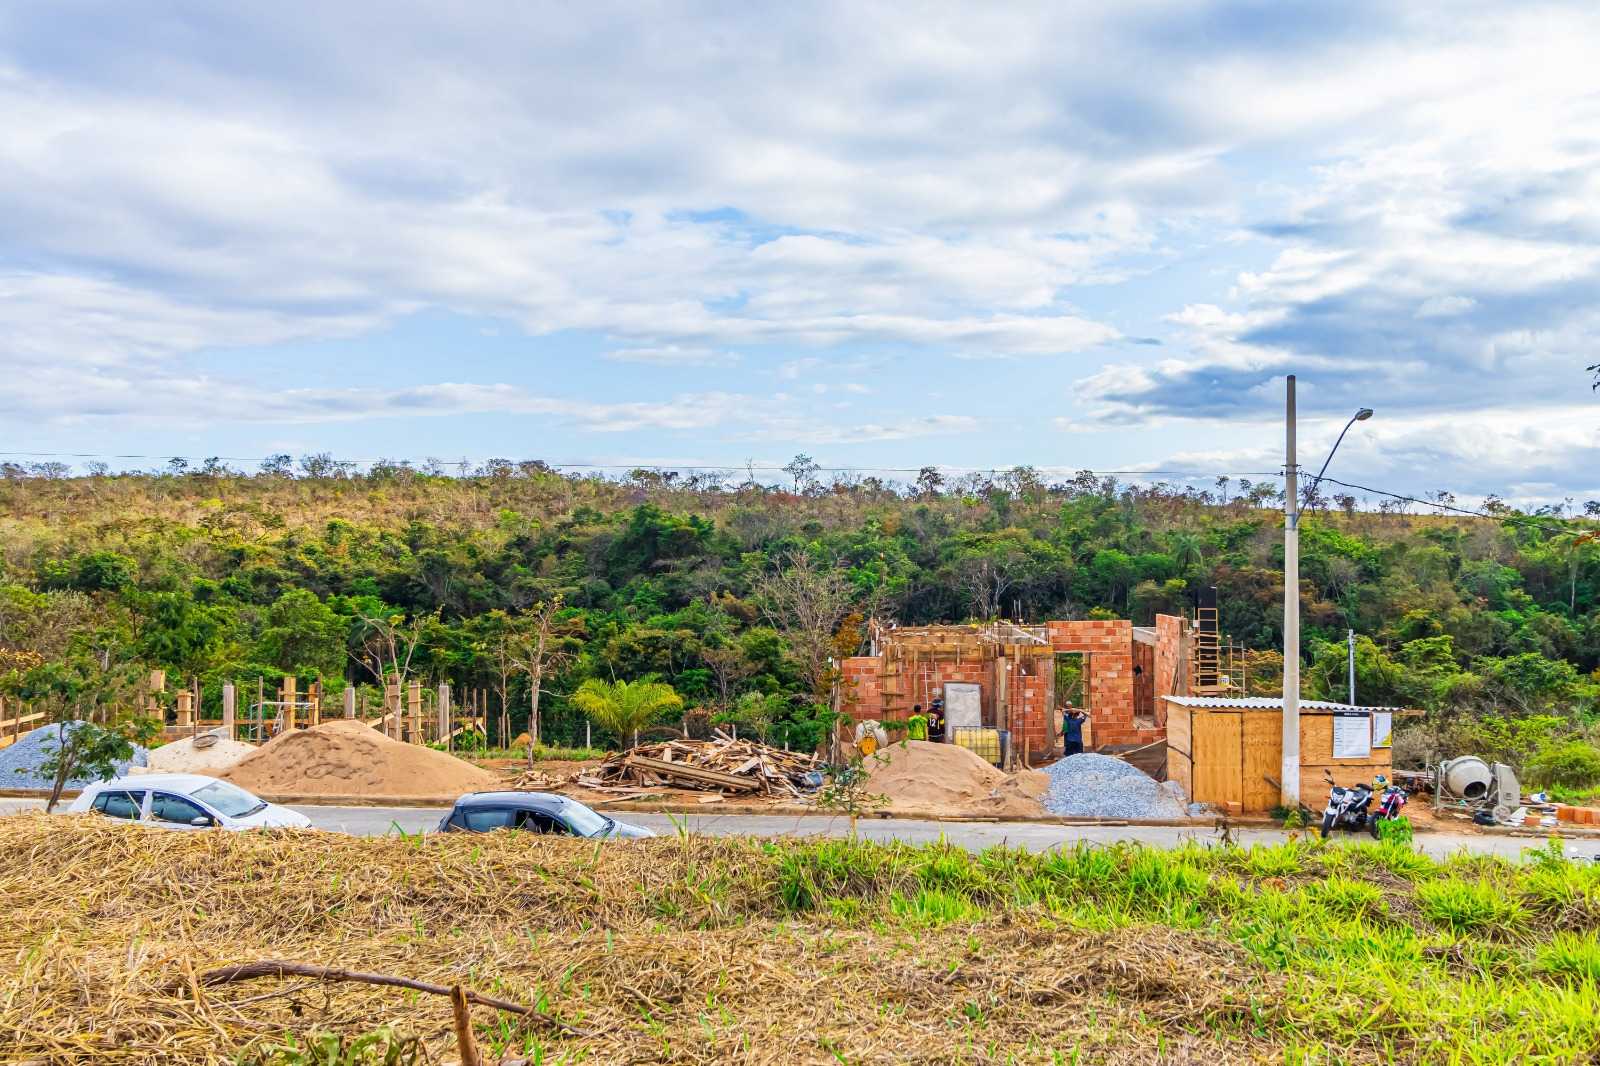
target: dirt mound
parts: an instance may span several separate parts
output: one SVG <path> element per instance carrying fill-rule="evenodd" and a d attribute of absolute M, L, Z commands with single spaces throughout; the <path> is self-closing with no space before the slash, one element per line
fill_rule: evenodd
<path fill-rule="evenodd" d="M 907 741 L 890 745 L 865 763 L 871 775 L 871 791 L 888 797 L 890 811 L 959 815 L 973 814 L 1018 817 L 1044 815 L 1041 799 L 1048 789 L 1049 777 L 1040 771 L 1028 771 L 1014 775 L 1006 774 L 970 751 L 957 745 L 919 741 Z"/>
<path fill-rule="evenodd" d="M 258 750 L 254 745 L 217 736 L 209 746 L 196 746 L 196 738 L 184 738 L 150 750 L 148 772 L 215 774 L 229 769 Z"/>
<path fill-rule="evenodd" d="M 498 776 L 440 751 L 396 741 L 361 722 L 341 719 L 279 736 L 219 776 L 259 794 L 417 798 L 446 797 L 498 787 Z"/>

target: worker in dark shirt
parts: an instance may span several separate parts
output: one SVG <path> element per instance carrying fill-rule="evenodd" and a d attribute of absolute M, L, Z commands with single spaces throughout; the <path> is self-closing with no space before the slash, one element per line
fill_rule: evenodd
<path fill-rule="evenodd" d="M 928 725 L 928 738 L 930 742 L 943 742 L 945 738 L 945 721 L 943 699 L 936 697 L 931 703 L 927 717 Z"/>
<path fill-rule="evenodd" d="M 1063 726 L 1064 757 L 1082 753 L 1084 749 L 1083 740 L 1083 728 L 1088 715 L 1082 710 L 1069 706 L 1064 709 Z"/>

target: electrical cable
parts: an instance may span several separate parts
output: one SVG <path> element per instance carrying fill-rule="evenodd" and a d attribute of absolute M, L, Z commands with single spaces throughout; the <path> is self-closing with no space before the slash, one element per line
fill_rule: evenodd
<path fill-rule="evenodd" d="M 722 471 L 755 470 L 784 473 L 786 466 L 737 462 L 710 465 L 696 464 L 605 463 L 545 461 L 545 465 L 557 469 L 657 470 L 662 471 Z M 279 457 L 203 456 L 157 455 L 151 454 L 0 451 L 0 456 L 65 459 L 118 459 L 158 461 L 266 463 Z M 1214 472 L 1160 469 L 1124 469 L 1106 470 L 1056 466 L 1034 466 L 1036 470 L 1087 473 L 1099 476 L 1165 476 L 1198 479 L 1222 477 L 1282 477 L 1282 471 L 1226 471 Z M 929 467 L 944 472 L 1001 474 L 1019 467 L 965 467 L 928 463 L 924 467 L 902 468 L 883 466 L 816 466 L 814 471 L 829 473 L 918 473 Z M 433 457 L 422 459 L 387 456 L 378 458 L 331 459 L 334 463 L 359 465 L 386 462 L 414 464 L 431 463 L 441 466 L 462 468 L 490 461 L 484 458 L 449 460 Z"/>

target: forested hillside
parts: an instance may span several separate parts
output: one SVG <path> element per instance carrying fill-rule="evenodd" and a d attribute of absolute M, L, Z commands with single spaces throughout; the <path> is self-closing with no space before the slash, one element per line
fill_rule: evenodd
<path fill-rule="evenodd" d="M 853 652 L 866 615 L 918 624 L 999 615 L 1031 620 L 1102 615 L 1149 623 L 1155 613 L 1183 611 L 1203 585 L 1218 587 L 1224 628 L 1247 647 L 1269 651 L 1280 642 L 1281 523 L 1271 483 L 1220 485 L 1215 493 L 1123 485 L 1086 474 L 1067 484 L 1046 484 L 1028 469 L 949 484 L 931 472 L 909 488 L 866 480 L 821 484 L 802 471 L 794 491 L 641 472 L 621 480 L 566 477 L 536 464 L 495 464 L 462 478 L 382 464 L 362 475 L 313 461 L 297 474 L 284 463 L 252 477 L 214 469 L 155 475 L 64 477 L 56 469 L 12 470 L 0 483 L 0 664 L 8 691 L 37 698 L 116 699 L 139 670 L 162 666 L 176 679 L 200 678 L 213 705 L 222 681 L 295 676 L 372 684 L 396 642 L 412 653 L 412 675 L 503 692 L 518 725 L 527 717 L 528 661 L 542 627 L 546 641 L 542 724 L 557 741 L 581 736 L 581 721 L 565 699 L 585 678 L 664 680 L 696 708 L 750 716 L 757 727 L 798 743 L 814 734 L 826 655 Z M 1350 500 L 1303 519 L 1305 695 L 1343 697 L 1345 628 L 1358 632 L 1361 699 L 1427 707 L 1435 724 L 1496 718 L 1499 742 L 1521 753 L 1585 729 L 1600 689 L 1600 548 L 1580 536 L 1591 523 L 1503 511 L 1492 519 L 1365 511 Z M 810 560 L 799 594 L 831 597 L 821 638 L 772 577 Z M 1271 692 L 1276 659 L 1257 660 L 1259 691 Z"/>

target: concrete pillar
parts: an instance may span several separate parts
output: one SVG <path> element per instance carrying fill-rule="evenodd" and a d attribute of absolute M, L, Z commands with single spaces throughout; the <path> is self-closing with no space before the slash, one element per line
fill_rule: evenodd
<path fill-rule="evenodd" d="M 347 719 L 352 719 L 356 717 L 356 690 L 354 686 L 346 685 L 344 692 L 344 717 Z"/>
<path fill-rule="evenodd" d="M 442 682 L 438 685 L 437 698 L 438 734 L 439 739 L 446 739 L 450 736 L 452 725 L 451 689 L 447 682 Z"/>
<path fill-rule="evenodd" d="M 222 725 L 223 735 L 230 740 L 235 739 L 236 708 L 236 691 L 233 683 L 229 682 L 223 684 L 222 693 Z"/>
<path fill-rule="evenodd" d="M 180 729 L 186 729 L 191 727 L 193 723 L 192 706 L 192 693 L 184 688 L 176 693 L 176 703 L 177 725 Z"/>
<path fill-rule="evenodd" d="M 422 733 L 422 686 L 419 680 L 408 681 L 407 692 L 407 704 L 409 723 L 409 740 L 413 743 L 422 743 L 424 739 Z"/>
<path fill-rule="evenodd" d="M 398 682 L 390 682 L 385 684 L 385 714 L 384 731 L 386 735 L 398 740 L 401 735 L 401 694 Z"/>
<path fill-rule="evenodd" d="M 320 719 L 322 688 L 320 680 L 312 682 L 308 692 L 309 710 L 309 725 L 314 727 L 320 724 Z"/>

